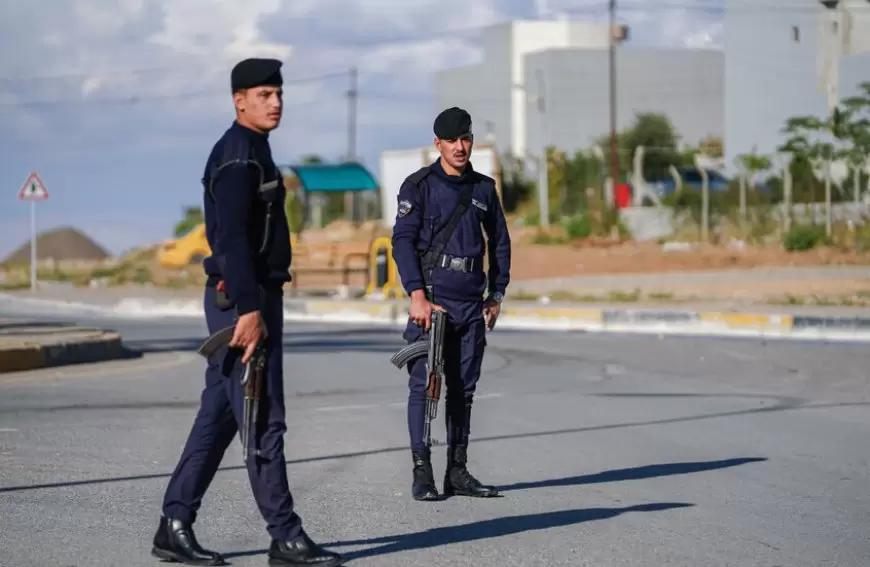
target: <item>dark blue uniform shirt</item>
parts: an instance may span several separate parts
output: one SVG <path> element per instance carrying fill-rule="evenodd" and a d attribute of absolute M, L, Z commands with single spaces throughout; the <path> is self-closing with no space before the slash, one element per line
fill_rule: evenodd
<path fill-rule="evenodd" d="M 215 145 L 206 164 L 203 180 L 204 188 L 204 211 L 207 239 L 213 254 L 203 262 L 210 286 L 221 280 L 225 281 L 228 298 L 234 302 L 240 315 L 260 309 L 261 287 L 268 289 L 283 286 L 290 278 L 289 270 L 292 257 L 289 230 L 284 208 L 286 190 L 280 173 L 273 160 L 267 134 L 258 133 L 234 122 Z M 267 231 L 267 208 L 269 212 L 271 229 Z"/>
<path fill-rule="evenodd" d="M 430 167 L 430 174 L 416 186 L 406 178 L 398 192 L 398 210 L 392 237 L 393 256 L 405 291 L 409 294 L 425 287 L 420 257 L 429 247 L 434 237 L 447 225 L 459 199 L 461 187 L 466 183 L 472 185 L 472 201 L 442 252 L 453 257 L 470 257 L 475 259 L 473 270 L 467 273 L 449 270 L 436 264 L 432 274 L 435 297 L 462 301 L 480 301 L 486 293 L 505 292 L 510 280 L 511 244 L 506 221 L 493 179 L 474 171 L 470 164 L 461 176 L 449 176 L 436 160 Z M 489 269 L 487 275 L 483 269 L 483 257 L 488 250 Z"/>

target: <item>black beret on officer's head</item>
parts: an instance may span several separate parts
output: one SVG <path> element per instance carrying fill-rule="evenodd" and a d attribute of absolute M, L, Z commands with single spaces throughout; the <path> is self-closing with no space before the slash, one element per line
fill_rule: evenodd
<path fill-rule="evenodd" d="M 472 122 L 470 114 L 466 111 L 457 107 L 452 107 L 441 112 L 434 121 L 433 130 L 436 137 L 443 140 L 452 140 L 472 135 Z"/>
<path fill-rule="evenodd" d="M 283 81 L 280 70 L 282 66 L 282 62 L 276 59 L 262 58 L 250 58 L 242 61 L 235 65 L 231 73 L 231 87 L 233 93 L 246 89 L 262 86 L 283 86 Z"/>

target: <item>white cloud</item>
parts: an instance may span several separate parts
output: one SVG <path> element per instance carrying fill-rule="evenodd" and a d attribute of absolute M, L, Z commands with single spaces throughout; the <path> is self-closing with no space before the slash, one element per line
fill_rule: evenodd
<path fill-rule="evenodd" d="M 248 0 L 243 10 L 237 0 L 120 0 L 74 0 L 59 2 L 35 0 L 27 4 L 4 0 L 3 13 L 11 15 L 0 24 L 5 44 L 14 45 L 22 56 L 0 62 L 0 76 L 23 78 L 19 81 L 0 84 L 0 123 L 13 137 L 35 141 L 33 123 L 21 123 L 18 102 L 28 102 L 27 113 L 48 118 L 38 140 L 63 142 L 62 152 L 91 151 L 90 145 L 110 144 L 109 132 L 125 137 L 124 148 L 137 151 L 166 139 L 176 123 L 193 135 L 167 141 L 171 145 L 200 143 L 203 130 L 215 133 L 214 124 L 225 124 L 231 116 L 228 88 L 229 69 L 237 60 L 255 55 L 284 59 L 289 115 L 294 116 L 294 107 L 306 108 L 301 117 L 311 129 L 306 138 L 326 135 L 310 118 L 342 115 L 346 106 L 342 98 L 347 82 L 342 79 L 293 85 L 294 79 L 340 72 L 358 63 L 363 82 L 377 76 L 380 85 L 395 88 L 413 82 L 413 91 L 419 92 L 420 81 L 430 81 L 433 69 L 465 63 L 476 56 L 476 48 L 467 42 L 437 37 L 438 30 L 488 25 L 503 19 L 496 0 L 488 0 L 473 4 L 458 0 L 397 3 L 392 0 L 307 0 L 290 3 L 277 0 Z M 387 117 L 390 103 L 376 98 L 361 102 L 361 112 L 383 111 Z"/>

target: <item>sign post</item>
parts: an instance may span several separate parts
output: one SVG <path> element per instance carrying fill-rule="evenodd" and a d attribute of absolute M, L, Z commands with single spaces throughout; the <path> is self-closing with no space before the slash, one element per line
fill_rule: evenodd
<path fill-rule="evenodd" d="M 22 201 L 30 201 L 31 211 L 31 274 L 30 278 L 32 291 L 36 291 L 37 283 L 37 259 L 36 242 L 37 238 L 36 225 L 36 201 L 45 201 L 49 199 L 49 195 L 42 181 L 36 172 L 31 172 L 18 193 L 18 199 Z"/>

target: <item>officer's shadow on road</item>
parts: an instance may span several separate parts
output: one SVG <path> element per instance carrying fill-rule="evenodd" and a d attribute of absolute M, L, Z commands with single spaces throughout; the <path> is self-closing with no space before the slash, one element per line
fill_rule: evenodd
<path fill-rule="evenodd" d="M 746 464 L 766 461 L 766 458 L 735 458 L 715 461 L 686 462 L 659 464 L 606 471 L 593 474 L 531 482 L 522 482 L 498 487 L 501 492 L 516 491 L 535 488 L 564 487 L 633 480 L 697 473 L 732 467 Z"/>
<path fill-rule="evenodd" d="M 574 509 L 519 516 L 511 516 L 453 526 L 434 528 L 414 533 L 356 540 L 331 542 L 324 545 L 328 548 L 337 548 L 355 546 L 377 546 L 344 554 L 350 560 L 364 558 L 512 535 L 524 532 L 569 526 L 587 522 L 609 519 L 630 512 L 657 512 L 694 506 L 690 503 L 669 503 L 665 502 L 623 507 Z M 722 469 L 757 462 L 765 462 L 767 458 L 734 458 L 715 461 L 669 463 L 611 470 L 593 474 L 530 482 L 523 482 L 498 487 L 503 492 L 507 492 L 538 488 L 579 486 L 590 484 L 635 480 L 696 473 Z M 258 555 L 266 550 L 248 552 L 228 553 L 227 558 Z"/>
<path fill-rule="evenodd" d="M 414 533 L 359 540 L 335 542 L 324 544 L 328 548 L 336 548 L 344 546 L 379 545 L 376 547 L 343 554 L 349 560 L 386 555 L 392 553 L 419 550 L 453 544 L 464 543 L 534 531 L 575 525 L 587 522 L 609 519 L 629 512 L 658 512 L 695 506 L 691 503 L 663 502 L 624 507 L 572 509 L 544 513 L 505 517 L 451 526 L 434 528 Z"/>
<path fill-rule="evenodd" d="M 341 547 L 358 546 L 377 546 L 341 554 L 349 561 L 408 551 L 414 551 L 454 544 L 464 543 L 534 531 L 570 526 L 593 521 L 606 520 L 629 512 L 657 512 L 692 507 L 693 503 L 663 502 L 624 507 L 571 509 L 544 513 L 503 517 L 451 526 L 439 527 L 412 533 L 365 539 L 329 542 L 322 545 L 326 548 L 338 551 Z M 258 555 L 266 553 L 266 549 L 254 551 L 223 554 L 226 559 Z"/>

